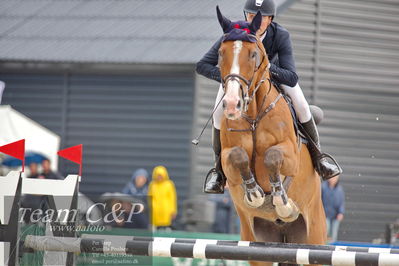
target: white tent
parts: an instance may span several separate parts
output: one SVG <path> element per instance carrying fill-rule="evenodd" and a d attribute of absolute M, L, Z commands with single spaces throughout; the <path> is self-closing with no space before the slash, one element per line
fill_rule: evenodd
<path fill-rule="evenodd" d="M 0 146 L 22 139 L 25 139 L 25 152 L 29 151 L 41 153 L 51 160 L 51 165 L 53 170 L 57 170 L 58 166 L 58 158 L 57 154 L 60 144 L 60 137 L 51 131 L 29 118 L 15 110 L 11 106 L 5 105 L 0 105 Z"/>

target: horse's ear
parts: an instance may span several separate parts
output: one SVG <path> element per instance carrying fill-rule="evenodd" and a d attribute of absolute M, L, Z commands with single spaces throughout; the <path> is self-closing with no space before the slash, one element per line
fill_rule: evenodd
<path fill-rule="evenodd" d="M 231 21 L 222 15 L 220 10 L 218 5 L 217 7 L 216 5 L 216 8 L 218 20 L 222 28 L 224 33 L 226 33 L 226 30 L 227 32 L 231 23 Z"/>
<path fill-rule="evenodd" d="M 262 15 L 260 11 L 258 11 L 252 21 L 250 25 L 250 28 L 251 32 L 256 33 L 259 28 L 260 28 L 262 21 Z"/>

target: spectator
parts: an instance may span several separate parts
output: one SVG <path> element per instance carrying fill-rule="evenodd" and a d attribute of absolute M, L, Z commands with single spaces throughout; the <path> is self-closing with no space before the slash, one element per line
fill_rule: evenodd
<path fill-rule="evenodd" d="M 163 166 L 158 166 L 153 169 L 152 180 L 149 186 L 149 200 L 151 203 L 151 223 L 154 229 L 165 228 L 170 228 L 174 219 L 176 218 L 177 212 L 177 200 L 175 187 L 173 181 L 170 180 L 167 169 Z"/>
<path fill-rule="evenodd" d="M 230 229 L 232 221 L 234 209 L 232 203 L 230 195 L 230 193 L 225 193 L 223 194 L 212 194 L 210 195 L 210 199 L 216 203 L 216 206 L 215 221 L 213 225 L 213 232 L 216 233 L 222 233 L 226 234 L 231 233 Z M 225 190 L 229 191 L 228 190 L 228 187 L 226 183 Z"/>
<path fill-rule="evenodd" d="M 327 228 L 328 236 L 331 240 L 333 242 L 337 241 L 337 238 L 339 230 L 340 222 L 344 219 L 345 203 L 345 198 L 344 191 L 342 187 L 339 183 L 339 175 L 330 179 L 322 184 L 322 198 L 325 211 L 326 215 Z"/>
<path fill-rule="evenodd" d="M 148 173 L 145 169 L 141 168 L 135 171 L 132 176 L 130 181 L 126 184 L 122 191 L 122 193 L 131 195 L 136 196 L 147 196 L 148 192 Z"/>
<path fill-rule="evenodd" d="M 130 223 L 126 223 L 125 227 L 135 228 L 148 229 L 149 225 L 148 206 L 147 198 L 148 192 L 148 173 L 145 169 L 141 168 L 135 171 L 132 176 L 130 181 L 126 184 L 121 193 L 132 195 L 135 199 L 135 203 L 139 203 L 144 205 L 144 211 L 138 214 L 135 214 L 131 222 Z M 133 204 L 129 203 L 128 205 L 125 204 L 126 213 L 130 213 Z"/>
<path fill-rule="evenodd" d="M 42 172 L 40 176 L 37 178 L 44 179 L 65 179 L 57 172 L 53 172 L 51 169 L 51 164 L 49 159 L 44 159 L 42 162 Z"/>
<path fill-rule="evenodd" d="M 30 173 L 28 177 L 29 178 L 38 178 L 39 174 L 38 169 L 38 164 L 36 163 L 30 163 L 29 166 Z"/>

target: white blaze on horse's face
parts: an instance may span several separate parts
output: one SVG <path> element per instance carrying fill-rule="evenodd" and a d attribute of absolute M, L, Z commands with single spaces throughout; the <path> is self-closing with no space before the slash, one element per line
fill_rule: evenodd
<path fill-rule="evenodd" d="M 223 101 L 224 113 L 227 118 L 233 120 L 240 118 L 241 112 L 242 101 L 240 97 L 240 83 L 238 79 L 230 79 L 225 83 L 226 89 L 225 87 L 226 94 Z M 239 55 L 241 51 L 243 46 L 242 41 L 234 41 L 233 61 L 231 67 L 230 74 L 240 74 Z"/>

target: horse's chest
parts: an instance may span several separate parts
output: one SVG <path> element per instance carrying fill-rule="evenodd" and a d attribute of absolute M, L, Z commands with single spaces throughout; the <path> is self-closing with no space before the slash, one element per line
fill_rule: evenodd
<path fill-rule="evenodd" d="M 252 132 L 229 132 L 234 136 L 233 140 L 229 139 L 231 140 L 229 144 L 230 144 L 231 147 L 235 146 L 239 146 L 242 147 L 247 150 L 251 150 L 253 146 L 253 136 Z"/>
<path fill-rule="evenodd" d="M 260 123 L 253 127 L 248 123 L 230 123 L 227 126 L 227 137 L 230 146 L 240 146 L 246 149 L 252 149 L 255 143 L 257 148 L 260 147 L 268 147 L 282 141 L 286 137 L 287 129 L 286 123 L 280 120 L 270 119 L 263 119 Z"/>
<path fill-rule="evenodd" d="M 287 136 L 287 126 L 285 122 L 280 120 L 278 120 L 270 119 L 269 121 L 265 121 L 265 123 L 260 123 L 256 130 L 256 139 L 257 143 L 262 142 L 258 144 L 261 144 L 266 145 L 264 144 L 274 145 L 279 142 L 283 141 Z"/>

